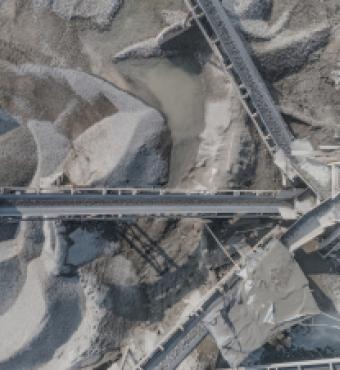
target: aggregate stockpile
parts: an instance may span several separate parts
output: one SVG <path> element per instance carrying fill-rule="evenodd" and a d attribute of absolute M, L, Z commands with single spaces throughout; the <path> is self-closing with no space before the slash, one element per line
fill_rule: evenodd
<path fill-rule="evenodd" d="M 250 259 L 244 269 L 240 271 L 238 281 L 216 303 L 214 308 L 207 314 L 203 321 L 205 325 L 215 340 L 223 356 L 228 362 L 231 367 L 236 367 L 252 353 L 263 345 L 280 332 L 296 324 L 309 317 L 321 313 L 318 308 L 309 288 L 308 281 L 300 268 L 287 249 L 277 240 L 272 240 L 265 248 Z"/>

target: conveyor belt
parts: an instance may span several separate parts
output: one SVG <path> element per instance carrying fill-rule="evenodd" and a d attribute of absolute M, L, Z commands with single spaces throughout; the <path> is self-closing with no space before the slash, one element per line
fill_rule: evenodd
<path fill-rule="evenodd" d="M 231 16 L 222 5 L 220 0 L 184 0 L 192 15 L 213 51 L 220 61 L 222 67 L 229 80 L 235 85 L 242 103 L 269 151 L 276 160 L 279 150 L 284 161 L 275 162 L 290 179 L 293 173 L 295 177 L 299 177 L 313 192 L 323 199 L 329 197 L 330 189 L 326 189 L 304 169 L 302 164 L 291 154 L 291 145 L 294 139 L 276 106 L 264 81 L 250 56 L 243 40 L 238 33 L 234 25 L 234 21 Z"/>

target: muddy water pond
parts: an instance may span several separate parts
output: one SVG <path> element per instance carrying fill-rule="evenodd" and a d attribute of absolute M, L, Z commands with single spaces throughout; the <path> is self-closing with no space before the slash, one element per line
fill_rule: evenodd
<path fill-rule="evenodd" d="M 173 144 L 170 166 L 170 170 L 169 187 L 177 187 L 181 179 L 187 172 L 194 162 L 199 144 L 199 135 L 202 131 L 204 127 L 204 87 L 201 82 L 200 75 L 200 69 L 196 62 L 190 58 L 158 58 L 154 59 L 139 61 L 131 61 L 119 63 L 117 67 L 128 79 L 138 87 L 135 93 L 143 99 L 147 96 L 141 92 L 141 86 L 144 86 L 149 92 L 149 97 L 152 96 L 155 98 L 146 98 L 150 104 L 161 111 L 165 116 L 171 132 Z"/>

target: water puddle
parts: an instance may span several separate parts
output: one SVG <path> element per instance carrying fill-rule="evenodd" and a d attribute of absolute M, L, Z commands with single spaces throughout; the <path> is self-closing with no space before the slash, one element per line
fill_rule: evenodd
<path fill-rule="evenodd" d="M 162 59 L 158 58 L 144 61 L 123 62 L 118 65 L 118 69 L 130 79 L 141 83 L 157 98 L 158 102 L 153 104 L 157 108 L 163 112 L 167 119 L 168 124 L 171 131 L 173 142 L 173 148 L 171 157 L 169 187 L 173 187 L 177 186 L 180 180 L 186 173 L 194 161 L 196 155 L 199 142 L 199 135 L 204 127 L 204 90 L 199 76 L 200 70 L 199 66 L 190 58 L 180 58 Z M 136 91 L 136 95 L 141 95 L 139 91 Z"/>

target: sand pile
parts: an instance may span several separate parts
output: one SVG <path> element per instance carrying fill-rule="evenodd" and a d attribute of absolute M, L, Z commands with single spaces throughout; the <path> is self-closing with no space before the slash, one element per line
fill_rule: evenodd
<path fill-rule="evenodd" d="M 184 303 L 180 300 L 193 286 L 197 287 L 207 279 L 207 270 L 201 262 L 202 244 L 201 225 L 193 226 L 192 222 L 182 222 L 174 224 L 165 221 L 140 223 L 126 226 L 125 230 L 113 222 L 76 224 L 63 224 L 47 221 L 42 225 L 27 224 L 27 228 L 22 228 L 17 239 L 11 240 L 12 246 L 18 245 L 15 258 L 20 260 L 19 266 L 0 264 L 0 273 L 4 281 L 10 282 L 14 277 L 7 267 L 12 267 L 16 275 L 24 277 L 17 283 L 17 288 L 12 284 L 1 284 L 2 294 L 6 299 L 7 307 L 1 306 L 4 312 L 0 319 L 5 335 L 11 333 L 7 341 L 1 335 L 0 369 L 61 369 L 81 368 L 96 363 L 107 353 L 111 353 L 110 358 L 119 357 L 119 347 L 133 344 L 137 354 L 142 353 L 143 346 L 134 345 L 135 330 L 140 324 L 154 336 L 153 346 L 167 326 L 171 327 L 174 317 L 172 311 L 167 312 L 167 308 L 176 305 L 179 313 L 190 302 Z M 25 317 L 24 332 L 19 328 L 23 326 L 22 317 Z M 141 248 L 148 248 L 149 252 L 143 254 Z M 43 231 L 43 244 L 38 239 Z M 15 293 L 15 297 L 7 297 L 8 293 Z M 35 250 L 30 250 L 30 239 Z"/>
<path fill-rule="evenodd" d="M 168 56 L 178 54 L 179 51 L 172 47 L 167 47 L 168 42 L 183 35 L 192 25 L 188 21 L 186 12 L 165 11 L 163 14 L 164 20 L 168 25 L 156 36 L 125 48 L 114 56 L 113 61 L 116 62 L 128 59 L 157 57 L 162 56 Z"/>
<path fill-rule="evenodd" d="M 36 165 L 37 169 L 33 182 L 37 185 L 41 184 L 47 186 L 64 172 L 73 184 L 86 185 L 105 185 L 110 186 L 129 183 L 150 185 L 166 182 L 168 174 L 168 158 L 171 146 L 169 132 L 161 114 L 135 98 L 107 83 L 84 73 L 70 70 L 31 65 L 25 65 L 20 67 L 8 69 L 7 84 L 2 87 L 4 94 L 9 92 L 11 82 L 16 86 L 11 92 L 10 99 L 4 100 L 4 108 L 16 114 L 23 126 L 7 133 L 0 138 L 4 143 L 1 147 L 2 160 L 0 167 L 3 173 L 0 179 L 2 185 L 23 185 L 29 183 Z M 11 168 L 10 163 L 20 166 L 21 155 L 23 162 L 22 171 L 10 174 L 5 172 Z M 26 160 L 32 156 L 31 164 Z M 51 104 L 54 109 L 47 109 Z M 13 154 L 18 151 L 18 156 Z"/>
<path fill-rule="evenodd" d="M 86 1 L 42 0 L 22 1 L 2 0 L 0 4 L 0 57 L 1 61 L 0 78 L 0 184 L 23 185 L 52 184 L 63 172 L 72 183 L 84 185 L 158 185 L 167 182 L 170 145 L 170 135 L 163 114 L 111 84 L 119 81 L 119 86 L 129 90 L 161 107 L 135 75 L 129 72 L 138 68 L 128 60 L 137 57 L 182 53 L 194 60 L 195 72 L 190 71 L 195 81 L 193 92 L 194 98 L 178 100 L 180 84 L 172 84 L 163 77 L 169 69 L 162 70 L 154 83 L 163 93 L 162 98 L 173 101 L 173 114 L 179 104 L 185 105 L 191 120 L 196 121 L 197 147 L 189 142 L 186 116 L 172 127 L 176 141 L 182 145 L 173 167 L 174 172 L 185 162 L 184 175 L 177 176 L 172 186 L 212 189 L 241 186 L 273 187 L 272 162 L 261 148 L 229 84 L 225 84 L 201 36 L 188 30 L 184 32 L 184 13 L 160 13 L 164 8 L 181 9 L 182 1 L 154 0 L 140 1 L 126 0 L 117 17 L 112 19 L 122 1 Z M 7 233 L 0 226 L 0 326 L 0 369 L 66 369 L 118 367 L 122 356 L 131 347 L 129 363 L 145 354 L 198 302 L 202 294 L 223 272 L 225 260 L 213 267 L 205 262 L 206 251 L 216 249 L 203 236 L 201 223 L 191 220 L 183 222 L 141 220 L 135 223 L 37 223 L 29 223 Z M 280 101 L 287 102 L 317 118 L 338 117 L 339 97 L 330 80 L 339 60 L 339 38 L 333 27 L 340 19 L 330 1 L 301 0 L 295 12 L 288 12 L 294 1 L 234 0 L 234 11 L 241 16 L 241 25 L 261 63 L 267 79 L 275 80 L 274 88 Z M 182 370 L 215 367 L 218 350 L 212 341 L 203 343 L 182 365 Z M 121 50 L 125 63 L 127 79 L 118 75 L 111 59 Z M 297 130 L 297 137 L 311 136 L 316 143 L 330 135 L 304 128 Z M 170 59 L 166 62 L 186 72 L 193 66 L 180 59 Z M 220 224 L 218 228 L 228 241 L 231 235 L 232 224 Z M 257 229 L 249 231 L 256 240 L 262 232 Z M 330 15 L 325 23 L 325 7 Z M 182 84 L 189 84 L 183 76 Z"/>
<path fill-rule="evenodd" d="M 162 184 L 166 182 L 168 173 L 169 140 L 166 136 L 166 128 L 163 124 L 163 119 L 156 111 L 149 109 L 136 113 L 118 113 L 111 117 L 104 119 L 88 130 L 73 142 L 73 148 L 65 163 L 65 173 L 72 183 L 83 185 L 101 185 L 108 186 L 129 185 L 138 187 L 141 183 L 145 185 Z"/>
<path fill-rule="evenodd" d="M 32 185 L 37 185 L 48 186 L 62 176 L 63 171 L 62 164 L 71 148 L 71 142 L 63 135 L 58 132 L 53 124 L 49 122 L 33 121 L 29 121 L 28 126 L 34 137 L 37 146 L 38 166 L 34 179 L 32 181 Z"/>
<path fill-rule="evenodd" d="M 38 161 L 34 139 L 28 128 L 22 126 L 12 130 L 0 136 L 0 183 L 4 186 L 26 186 L 30 184 L 36 170 Z"/>
<path fill-rule="evenodd" d="M 2 135 L 9 131 L 10 131 L 18 127 L 19 125 L 17 121 L 12 117 L 2 110 L 0 110 L 0 135 Z"/>
<path fill-rule="evenodd" d="M 119 9 L 122 3 L 122 0 L 102 0 L 94 2 L 90 0 L 83 0 L 79 1 L 75 0 L 70 1 L 68 0 L 55 0 L 51 1 L 47 0 L 33 0 L 33 6 L 36 8 L 46 7 L 51 9 L 55 13 L 66 20 L 81 19 L 89 20 L 99 27 L 104 27 L 110 24 L 114 16 Z"/>
<path fill-rule="evenodd" d="M 117 243 L 103 240 L 99 231 L 94 230 L 90 237 L 76 229 L 71 233 L 70 238 L 71 243 L 65 239 L 66 233 L 65 227 L 51 222 L 45 222 L 43 228 L 45 240 L 39 252 L 38 235 L 42 232 L 42 228 L 32 228 L 34 224 L 29 224 L 21 230 L 17 239 L 12 241 L 12 249 L 17 243 L 18 247 L 16 258 L 20 260 L 19 268 L 13 269 L 16 274 L 26 276 L 20 282 L 15 299 L 8 297 L 12 302 L 0 318 L 3 333 L 7 333 L 7 339 L 1 338 L 0 369 L 11 369 L 15 368 L 30 369 L 45 368 L 50 369 L 71 368 L 74 364 L 83 361 L 96 361 L 98 356 L 95 352 L 95 344 L 96 322 L 100 322 L 101 314 L 97 304 L 93 303 L 96 298 L 96 290 L 90 289 L 94 282 L 90 275 L 85 275 L 80 278 L 71 273 L 71 268 L 75 268 L 100 255 L 114 255 L 117 251 Z M 8 259 L 7 266 L 3 260 L 0 264 L 0 271 L 5 281 L 11 281 L 13 277 L 8 269 Z M 52 360 L 57 348 L 63 351 L 63 345 L 68 342 L 67 356 L 63 356 L 61 366 L 59 356 Z M 9 292 L 15 292 L 13 283 L 6 285 L 1 285 L 3 298 Z M 33 238 L 33 242 L 38 253 L 34 256 L 29 253 L 29 233 Z M 80 248 L 80 243 L 86 247 L 78 254 L 76 250 Z M 98 248 L 92 248 L 92 241 L 96 240 Z M 73 239 L 80 233 L 81 237 L 74 243 Z M 24 331 L 22 321 L 17 318 L 25 318 Z M 72 274 L 67 277 L 59 274 Z M 20 241 L 25 243 L 20 246 Z M 88 244 L 88 252 L 85 251 Z"/>
<path fill-rule="evenodd" d="M 250 132 L 246 124 L 246 116 L 240 101 L 234 89 L 231 84 L 226 84 L 223 78 L 223 73 L 214 65 L 212 60 L 204 66 L 203 73 L 203 84 L 207 89 L 204 107 L 204 115 L 205 127 L 200 136 L 200 142 L 194 166 L 190 169 L 189 173 L 183 178 L 182 185 L 189 188 L 216 190 L 219 189 L 227 189 L 239 187 L 249 182 L 254 173 L 254 156 L 255 146 L 251 137 Z"/>
<path fill-rule="evenodd" d="M 233 0 L 234 10 L 238 14 L 240 18 L 251 19 L 267 19 L 270 15 L 272 8 L 273 4 L 273 0 Z M 222 4 L 227 7 L 231 3 L 226 0 L 222 0 Z"/>
<path fill-rule="evenodd" d="M 271 80 L 276 80 L 283 77 L 288 74 L 295 72 L 304 66 L 310 56 L 323 47 L 326 46 L 330 37 L 330 27 L 328 23 L 324 23 L 316 26 L 312 26 L 299 32 L 293 31 L 287 31 L 282 33 L 263 45 L 258 44 L 255 46 L 255 50 L 259 63 L 263 69 L 266 76 Z"/>

